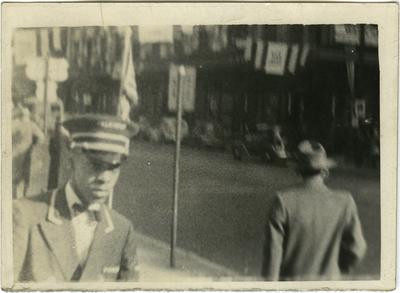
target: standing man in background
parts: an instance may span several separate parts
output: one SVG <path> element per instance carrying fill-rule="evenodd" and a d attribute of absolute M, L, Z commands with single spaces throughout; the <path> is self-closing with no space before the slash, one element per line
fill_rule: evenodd
<path fill-rule="evenodd" d="M 266 237 L 264 247 L 264 254 L 262 276 L 268 281 L 289 280 L 340 280 L 342 273 L 348 273 L 363 257 L 366 251 L 366 246 L 356 206 L 351 194 L 347 191 L 331 190 L 324 183 L 324 179 L 329 175 L 329 169 L 335 165 L 333 161 L 328 158 L 322 145 L 316 142 L 305 140 L 298 145 L 298 171 L 304 180 L 301 186 L 277 192 L 272 205 L 266 227 Z"/>
<path fill-rule="evenodd" d="M 31 164 L 31 159 L 32 149 L 35 144 L 39 144 L 45 142 L 45 135 L 38 125 L 31 118 L 31 114 L 28 109 L 19 104 L 13 108 L 12 119 L 12 154 L 13 194 L 13 198 L 20 198 L 26 196 L 29 185 L 29 181 Z"/>
<path fill-rule="evenodd" d="M 66 185 L 58 189 L 44 193 L 34 197 L 13 201 L 14 263 L 14 277 L 16 281 L 21 282 L 117 281 L 130 281 L 138 279 L 138 263 L 132 225 L 127 219 L 107 206 L 120 173 L 120 166 L 128 157 L 130 137 L 137 131 L 133 126 L 115 117 L 105 115 L 89 114 L 67 120 L 64 124 L 70 135 L 69 157 L 72 167 L 72 172 Z"/>

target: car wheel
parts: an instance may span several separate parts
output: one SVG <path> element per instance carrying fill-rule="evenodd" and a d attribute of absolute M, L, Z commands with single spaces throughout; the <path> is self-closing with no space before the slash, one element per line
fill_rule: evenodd
<path fill-rule="evenodd" d="M 242 154 L 241 150 L 237 147 L 233 147 L 232 150 L 233 155 L 234 159 L 238 160 L 242 160 Z"/>

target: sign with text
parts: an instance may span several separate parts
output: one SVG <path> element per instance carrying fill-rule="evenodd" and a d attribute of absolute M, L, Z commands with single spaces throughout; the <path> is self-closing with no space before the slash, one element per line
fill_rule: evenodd
<path fill-rule="evenodd" d="M 288 46 L 286 43 L 274 42 L 269 42 L 268 45 L 267 55 L 266 59 L 265 72 L 268 74 L 279 75 L 283 75 L 285 71 L 285 67 L 287 56 L 288 50 Z"/>
<path fill-rule="evenodd" d="M 178 93 L 182 99 L 182 106 L 184 111 L 189 112 L 194 111 L 195 105 L 195 99 L 196 77 L 196 68 L 193 66 L 182 66 L 184 70 L 180 70 L 180 65 L 171 64 L 169 74 L 169 86 L 168 103 L 168 107 L 170 111 L 176 111 L 177 107 L 177 103 Z M 178 88 L 178 83 L 179 85 L 179 91 Z"/>

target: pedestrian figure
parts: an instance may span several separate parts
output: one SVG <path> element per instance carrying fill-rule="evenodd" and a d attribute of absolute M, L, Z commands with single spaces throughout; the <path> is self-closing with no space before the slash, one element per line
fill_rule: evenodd
<path fill-rule="evenodd" d="M 330 168 L 334 167 L 335 163 L 327 157 L 324 149 L 320 143 L 306 140 L 300 143 L 298 147 L 298 171 L 303 179 L 303 185 L 277 192 L 270 211 L 266 227 L 266 234 L 262 274 L 265 280 L 339 280 L 342 274 L 347 273 L 362 259 L 366 251 L 366 246 L 355 202 L 349 192 L 341 190 L 331 190 L 324 183 L 324 179 L 328 176 Z"/>
<path fill-rule="evenodd" d="M 45 139 L 45 135 L 38 125 L 31 119 L 31 115 L 28 109 L 20 105 L 13 108 L 12 133 L 12 149 L 13 192 L 13 198 L 20 198 L 26 196 L 29 185 L 30 170 L 31 164 L 31 156 L 33 145 L 42 143 Z"/>
<path fill-rule="evenodd" d="M 16 281 L 23 282 L 31 281 L 38 282 L 99 281 L 136 280 L 138 276 L 136 246 L 131 222 L 115 211 L 108 208 L 107 203 L 119 176 L 121 164 L 125 161 L 129 151 L 129 140 L 135 129 L 131 125 L 115 117 L 103 115 L 86 115 L 69 119 L 64 124 L 70 135 L 69 158 L 73 169 L 66 186 L 32 197 L 14 201 L 13 205 L 14 227 L 14 277 Z"/>

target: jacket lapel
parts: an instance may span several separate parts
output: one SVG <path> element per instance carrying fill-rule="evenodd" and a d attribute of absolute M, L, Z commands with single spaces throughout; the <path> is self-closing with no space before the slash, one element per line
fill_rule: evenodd
<path fill-rule="evenodd" d="M 91 246 L 89 250 L 87 259 L 86 264 L 82 272 L 81 281 L 98 279 L 102 275 L 102 271 L 106 261 L 108 254 L 112 252 L 114 244 L 112 240 L 114 227 L 109 210 L 103 205 L 102 205 L 99 212 L 98 226 L 97 226 Z"/>
<path fill-rule="evenodd" d="M 51 250 L 57 259 L 59 263 L 60 268 L 64 275 L 66 282 L 70 280 L 79 263 L 76 251 L 75 249 L 73 228 L 65 194 L 65 187 L 55 191 L 51 194 L 47 218 L 47 220 L 39 224 Z"/>

